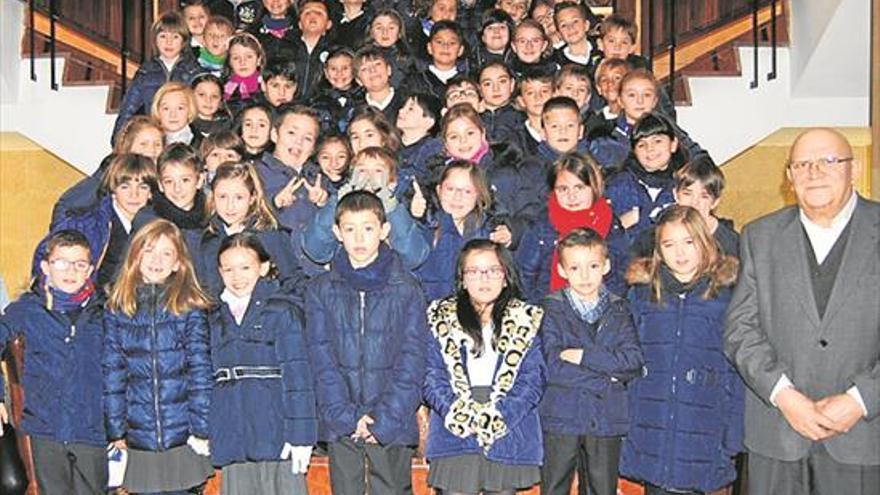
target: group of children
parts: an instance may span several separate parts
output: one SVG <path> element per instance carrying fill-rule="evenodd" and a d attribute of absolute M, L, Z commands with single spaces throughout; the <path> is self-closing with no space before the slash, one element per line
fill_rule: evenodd
<path fill-rule="evenodd" d="M 723 316 L 737 272 L 737 235 L 728 221 L 714 217 L 725 179 L 710 157 L 674 123 L 674 112 L 643 59 L 634 54 L 635 25 L 618 14 L 598 21 L 584 4 L 548 0 L 483 2 L 365 2 L 189 0 L 181 11 L 163 14 L 153 27 L 156 58 L 143 64 L 125 96 L 113 138 L 113 151 L 94 173 L 64 193 L 56 205 L 50 231 L 34 254 L 32 287 L 0 318 L 0 349 L 17 336 L 26 339 L 22 428 L 31 435 L 37 480 L 42 493 L 100 493 L 107 484 L 106 447 L 128 459 L 123 484 L 130 493 L 186 493 L 221 467 L 223 494 L 306 493 L 305 475 L 316 444 L 328 455 L 334 493 L 410 493 L 419 406 L 431 409 L 427 445 L 430 485 L 446 494 L 509 493 L 540 483 L 543 493 L 568 493 L 575 475 L 591 494 L 615 494 L 619 475 L 643 482 L 649 493 L 707 493 L 730 484 L 736 476 L 731 458 L 741 450 L 743 384 L 721 351 Z"/>

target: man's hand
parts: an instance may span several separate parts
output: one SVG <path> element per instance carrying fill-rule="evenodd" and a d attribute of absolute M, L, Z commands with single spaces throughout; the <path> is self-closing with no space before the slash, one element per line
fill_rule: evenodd
<path fill-rule="evenodd" d="M 833 429 L 839 433 L 846 433 L 860 420 L 864 417 L 864 412 L 861 406 L 856 399 L 846 393 L 826 397 L 820 400 L 815 404 L 818 411 L 833 422 Z"/>
<path fill-rule="evenodd" d="M 776 397 L 777 406 L 789 424 L 797 433 L 806 438 L 815 441 L 823 440 L 837 434 L 835 422 L 820 411 L 816 404 L 807 397 L 792 387 L 787 387 L 780 391 Z"/>
<path fill-rule="evenodd" d="M 365 414 L 358 420 L 355 432 L 352 434 L 351 438 L 355 440 L 361 439 L 368 443 L 377 443 L 371 432 L 369 431 L 368 427 L 374 423 L 374 419 Z"/>
<path fill-rule="evenodd" d="M 560 354 L 560 359 L 575 365 L 580 365 L 582 360 L 583 353 L 583 349 L 577 348 L 569 348 L 564 350 Z"/>

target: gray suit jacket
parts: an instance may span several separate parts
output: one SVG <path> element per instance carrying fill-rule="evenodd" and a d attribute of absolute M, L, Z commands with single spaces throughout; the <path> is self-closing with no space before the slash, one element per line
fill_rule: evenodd
<path fill-rule="evenodd" d="M 819 317 L 814 299 L 806 254 L 809 242 L 803 231 L 797 207 L 788 207 L 745 226 L 741 242 L 741 274 L 728 310 L 725 347 L 728 357 L 734 362 L 748 386 L 745 415 L 745 443 L 749 450 L 768 457 L 788 461 L 798 460 L 807 455 L 812 442 L 796 433 L 769 400 L 772 389 L 784 373 L 802 393 L 814 400 L 841 393 L 856 384 L 869 414 L 848 432 L 825 441 L 825 445 L 833 458 L 844 464 L 880 465 L 880 307 L 880 204 L 858 198 L 840 268 L 823 319 Z"/>

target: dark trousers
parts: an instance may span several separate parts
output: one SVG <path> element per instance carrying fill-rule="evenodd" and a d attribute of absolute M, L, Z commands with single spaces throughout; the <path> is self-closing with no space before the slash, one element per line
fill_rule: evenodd
<path fill-rule="evenodd" d="M 814 443 L 807 456 L 797 461 L 783 461 L 763 456 L 749 451 L 749 495 L 875 495 L 880 489 L 880 466 L 858 465 L 841 463 L 833 459 L 822 444 Z"/>
<path fill-rule="evenodd" d="M 107 481 L 107 461 L 105 448 L 81 444 L 68 444 L 32 437 L 31 440 L 36 479 L 41 495 L 92 495 L 105 493 Z"/>
<path fill-rule="evenodd" d="M 414 449 L 403 446 L 384 446 L 355 441 L 347 438 L 328 444 L 329 469 L 332 493 L 342 495 L 358 495 L 368 493 L 375 495 L 393 494 L 408 495 L 413 493 L 412 486 L 411 465 Z"/>
<path fill-rule="evenodd" d="M 569 495 L 574 473 L 577 471 L 579 480 L 578 489 L 580 495 L 617 495 L 618 468 L 621 445 L 621 437 L 597 437 L 586 435 L 562 435 L 544 432 L 544 447 L 545 457 L 542 469 L 541 495 Z"/>

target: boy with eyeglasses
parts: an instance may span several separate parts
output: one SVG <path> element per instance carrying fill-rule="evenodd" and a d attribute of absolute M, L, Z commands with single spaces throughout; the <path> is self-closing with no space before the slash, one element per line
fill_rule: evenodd
<path fill-rule="evenodd" d="M 103 420 L 103 379 L 100 358 L 103 343 L 102 302 L 90 278 L 93 269 L 89 241 L 83 233 L 73 230 L 62 230 L 48 236 L 46 254 L 39 264 L 40 272 L 29 291 L 9 306 L 0 321 L 0 353 L 16 337 L 23 337 L 26 342 L 24 361 L 27 367 L 22 377 L 25 399 L 20 427 L 31 437 L 36 480 L 40 493 L 85 495 L 103 492 L 107 482 L 106 438 Z M 0 402 L 0 434 L 8 426 L 10 409 Z M 0 375 L 0 390 L 3 386 L 3 376 Z"/>

